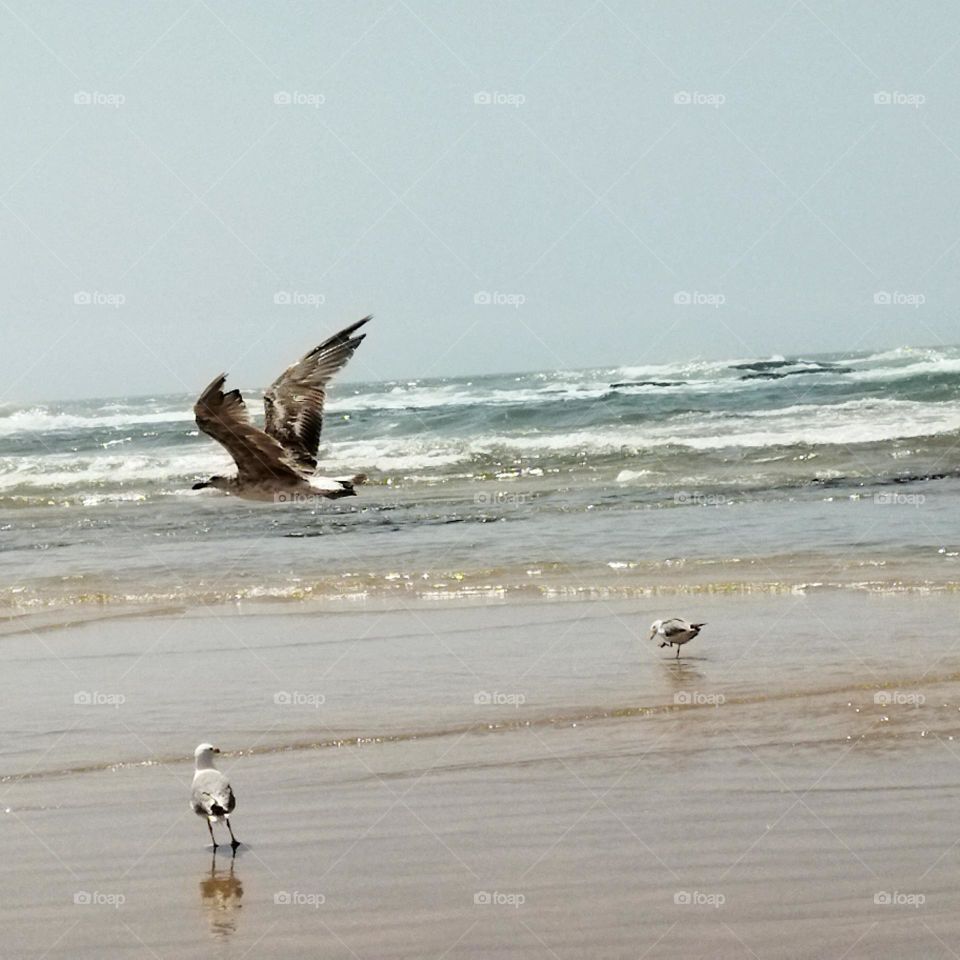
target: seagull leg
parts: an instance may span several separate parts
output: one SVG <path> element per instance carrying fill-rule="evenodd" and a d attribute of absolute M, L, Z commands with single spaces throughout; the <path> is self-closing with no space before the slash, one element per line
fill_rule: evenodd
<path fill-rule="evenodd" d="M 681 646 L 678 644 L 677 648 L 676 659 L 679 659 L 681 650 Z"/>
<path fill-rule="evenodd" d="M 229 832 L 231 837 L 231 846 L 235 854 L 237 848 L 241 843 L 234 837 L 230 823 L 229 818 L 225 817 L 225 821 L 228 827 Z"/>
<path fill-rule="evenodd" d="M 207 819 L 208 830 L 210 834 L 214 852 L 215 852 L 218 846 L 216 842 L 210 819 Z"/>

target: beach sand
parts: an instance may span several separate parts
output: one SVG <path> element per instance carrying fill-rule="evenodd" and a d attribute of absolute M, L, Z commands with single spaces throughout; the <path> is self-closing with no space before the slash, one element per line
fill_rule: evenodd
<path fill-rule="evenodd" d="M 0 748 L 0 914 L 4 957 L 519 957 L 952 957 L 960 940 L 956 877 L 960 866 L 960 644 L 953 596 L 826 591 L 780 595 L 685 597 L 682 606 L 598 602 L 362 608 L 343 610 L 217 608 L 32 631 L 11 622 L 0 640 L 0 694 L 8 731 Z M 239 799 L 233 826 L 244 844 L 233 861 L 223 847 L 213 862 L 205 826 L 188 808 L 192 747 L 205 738 L 218 744 Z M 645 638 L 650 620 L 671 614 L 709 621 L 678 662 Z"/>

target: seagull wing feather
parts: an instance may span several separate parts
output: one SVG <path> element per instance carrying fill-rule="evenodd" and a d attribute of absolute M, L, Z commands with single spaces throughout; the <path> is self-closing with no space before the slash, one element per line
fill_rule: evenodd
<path fill-rule="evenodd" d="M 256 482 L 270 480 L 296 481 L 302 478 L 283 446 L 273 437 L 253 424 L 239 390 L 222 391 L 227 375 L 223 374 L 214 379 L 197 400 L 194 409 L 197 424 L 202 431 L 216 440 L 230 453 L 237 466 L 239 479 L 243 482 Z"/>
<path fill-rule="evenodd" d="M 285 370 L 266 391 L 264 399 L 266 433 L 280 443 L 301 469 L 311 471 L 316 468 L 316 458 L 323 422 L 323 411 L 328 381 L 346 364 L 366 335 L 354 335 L 357 330 L 371 320 L 372 316 L 367 316 L 327 339 Z"/>

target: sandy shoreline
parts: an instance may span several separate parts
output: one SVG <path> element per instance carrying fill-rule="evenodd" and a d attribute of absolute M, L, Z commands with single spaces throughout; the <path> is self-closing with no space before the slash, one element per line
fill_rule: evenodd
<path fill-rule="evenodd" d="M 960 932 L 953 881 L 960 859 L 954 816 L 960 793 L 960 650 L 953 650 L 949 599 L 837 597 L 712 599 L 699 609 L 713 628 L 678 666 L 637 640 L 637 607 L 596 604 L 509 606 L 314 617 L 284 616 L 156 619 L 107 623 L 3 641 L 1 690 L 15 733 L 2 748 L 0 901 L 6 957 L 301 956 L 692 957 L 948 956 Z M 236 831 L 247 844 L 233 864 L 221 853 L 213 870 L 203 824 L 186 809 L 194 731 L 219 739 L 239 796 Z M 386 741 L 310 748 L 334 737 L 405 734 Z M 77 691 L 125 696 L 118 705 L 72 702 Z M 843 615 L 858 626 L 842 643 L 824 632 Z M 57 774 L 77 766 L 154 760 L 153 764 Z M 315 706 L 293 695 L 324 696 Z"/>

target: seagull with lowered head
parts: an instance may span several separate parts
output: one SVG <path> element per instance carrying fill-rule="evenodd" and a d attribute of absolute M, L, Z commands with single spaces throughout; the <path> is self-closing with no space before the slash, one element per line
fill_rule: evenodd
<path fill-rule="evenodd" d="M 692 623 L 680 618 L 671 618 L 666 620 L 658 619 L 651 624 L 649 640 L 660 636 L 659 647 L 676 646 L 677 650 L 676 658 L 679 659 L 682 646 L 697 636 L 706 622 Z"/>

